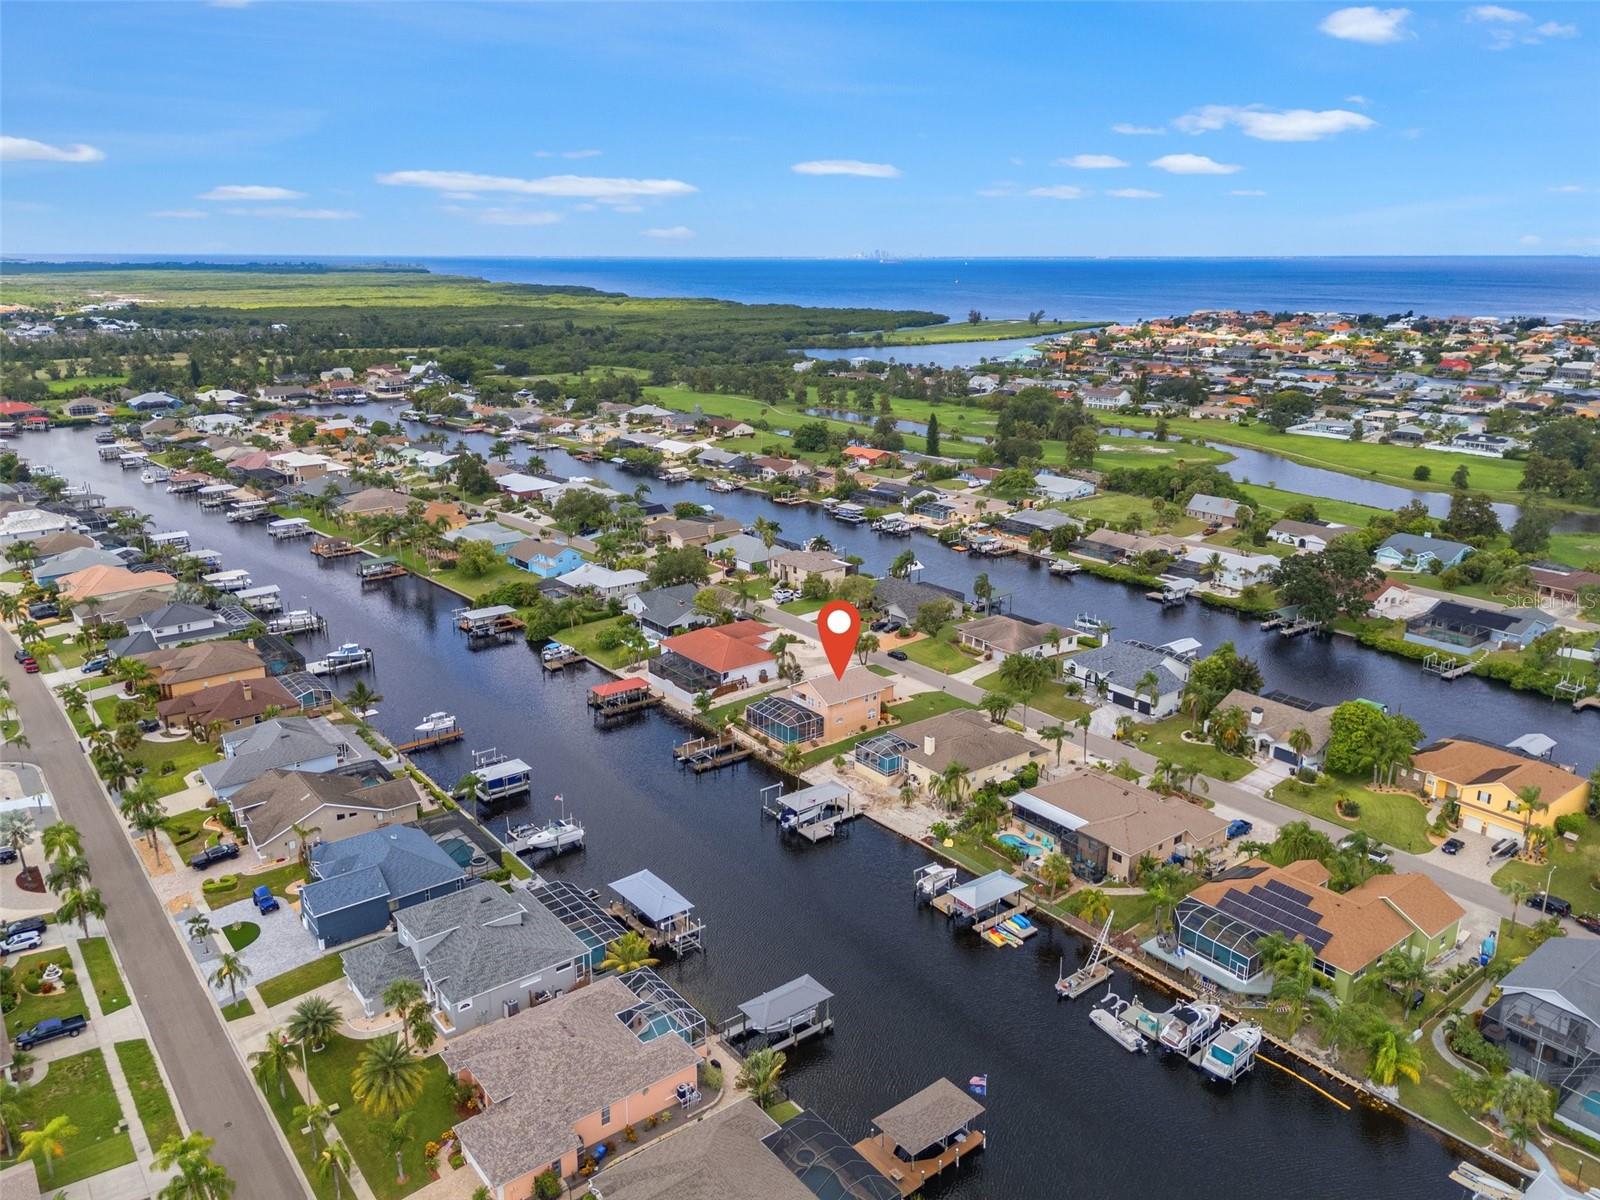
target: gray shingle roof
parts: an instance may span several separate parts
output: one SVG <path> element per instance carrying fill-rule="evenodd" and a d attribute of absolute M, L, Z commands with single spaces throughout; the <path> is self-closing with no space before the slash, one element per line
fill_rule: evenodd
<path fill-rule="evenodd" d="M 1558 938 L 1543 943 L 1503 980 L 1503 992 L 1548 992 L 1559 996 L 1563 1004 L 1600 1026 L 1600 942 L 1586 938 Z"/>
<path fill-rule="evenodd" d="M 1182 690 L 1185 680 L 1164 664 L 1168 656 L 1162 652 L 1124 642 L 1113 642 L 1107 645 L 1079 654 L 1067 660 L 1067 669 L 1081 675 L 1106 676 L 1111 682 L 1132 690 L 1147 671 L 1154 671 L 1160 679 L 1159 689 L 1161 694 Z"/>
<path fill-rule="evenodd" d="M 301 890 L 302 906 L 314 916 L 385 895 L 397 899 L 466 878 L 460 867 L 422 831 L 408 826 L 396 826 L 379 829 L 337 842 L 318 845 L 311 850 L 312 873 L 317 879 Z"/>
<path fill-rule="evenodd" d="M 423 964 L 430 980 L 451 1002 L 467 999 L 529 975 L 585 956 L 588 948 L 562 922 L 526 893 L 509 894 L 494 884 L 480 883 L 398 912 L 397 923 L 407 937 L 422 941 L 444 933 L 444 937 L 427 953 Z"/>

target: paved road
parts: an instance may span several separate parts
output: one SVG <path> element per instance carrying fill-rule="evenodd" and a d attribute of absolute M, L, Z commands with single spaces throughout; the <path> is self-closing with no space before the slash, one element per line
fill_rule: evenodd
<path fill-rule="evenodd" d="M 121 821 L 109 805 L 72 728 L 38 676 L 23 675 L 11 662 L 12 638 L 3 637 L 5 675 L 31 745 L 25 754 L 42 769 L 61 818 L 78 827 L 108 910 L 107 925 L 181 1108 L 190 1125 L 216 1139 L 214 1155 L 237 1183 L 237 1200 L 283 1200 L 308 1194 L 282 1147 L 271 1119 L 223 1027 L 218 1010 L 197 976 L 144 874 Z"/>

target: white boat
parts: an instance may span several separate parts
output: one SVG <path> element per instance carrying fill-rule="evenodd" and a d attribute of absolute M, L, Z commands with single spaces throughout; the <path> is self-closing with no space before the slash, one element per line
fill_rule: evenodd
<path fill-rule="evenodd" d="M 740 490 L 740 485 L 733 481 L 722 479 L 717 479 L 708 484 L 708 489 L 715 492 L 722 493 L 730 493 Z"/>
<path fill-rule="evenodd" d="M 140 479 L 143 484 L 152 485 L 163 480 L 167 477 L 167 473 L 158 471 L 154 469 L 148 469 L 141 472 Z"/>
<path fill-rule="evenodd" d="M 1141 1052 L 1146 1049 L 1145 1040 L 1139 1032 L 1119 1019 L 1116 1012 L 1128 1003 L 1110 995 L 1104 1002 L 1090 1011 L 1090 1019 L 1096 1026 L 1129 1052 Z"/>
<path fill-rule="evenodd" d="M 558 853 L 569 848 L 582 845 L 586 832 L 581 824 L 569 818 L 562 817 L 543 825 L 526 824 L 507 829 L 508 844 L 515 853 L 534 851 L 550 851 Z"/>
<path fill-rule="evenodd" d="M 1262 1029 L 1257 1025 L 1246 1021 L 1216 1035 L 1208 1045 L 1200 1063 L 1201 1069 L 1214 1078 L 1229 1083 L 1234 1082 L 1251 1068 L 1262 1041 Z"/>
<path fill-rule="evenodd" d="M 1051 574 L 1058 575 L 1071 575 L 1079 573 L 1083 570 L 1081 565 L 1070 560 L 1057 558 L 1051 561 L 1048 568 Z"/>
<path fill-rule="evenodd" d="M 457 728 L 457 719 L 453 714 L 441 711 L 431 713 L 421 722 L 414 726 L 415 732 L 424 737 L 451 732 Z"/>
<path fill-rule="evenodd" d="M 1202 1045 L 1220 1019 L 1221 1011 L 1217 1005 L 1199 1002 L 1177 1006 L 1163 1026 L 1160 1036 L 1160 1046 L 1163 1052 L 1173 1052 L 1187 1055 Z"/>
<path fill-rule="evenodd" d="M 343 664 L 366 661 L 368 654 L 367 650 L 358 643 L 344 643 L 324 656 L 329 663 Z"/>

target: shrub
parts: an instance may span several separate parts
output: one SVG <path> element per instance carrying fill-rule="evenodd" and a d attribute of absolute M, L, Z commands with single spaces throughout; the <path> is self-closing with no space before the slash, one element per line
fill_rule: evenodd
<path fill-rule="evenodd" d="M 638 1138 L 637 1130 L 634 1125 L 630 1123 L 625 1126 L 622 1132 L 625 1140 L 630 1143 L 636 1142 Z"/>
<path fill-rule="evenodd" d="M 708 1063 L 702 1063 L 699 1072 L 701 1086 L 708 1091 L 720 1091 L 723 1085 L 723 1074 L 720 1068 L 713 1066 Z M 647 1120 L 647 1128 L 651 1127 L 650 1121 L 654 1118 Z"/>
<path fill-rule="evenodd" d="M 535 1196 L 540 1200 L 557 1200 L 561 1196 L 562 1188 L 561 1180 L 554 1171 L 547 1170 L 536 1176 L 534 1183 Z"/>
<path fill-rule="evenodd" d="M 1425 464 L 1420 464 L 1414 468 L 1413 475 L 1414 480 L 1425 481 L 1431 478 L 1431 467 Z"/>
<path fill-rule="evenodd" d="M 1297 772 L 1297 778 L 1302 782 L 1309 785 L 1313 785 L 1317 782 L 1318 776 L 1317 772 L 1314 768 L 1307 766 L 1301 766 Z"/>
<path fill-rule="evenodd" d="M 1587 819 L 1583 814 L 1571 813 L 1558 816 L 1555 822 L 1555 830 L 1558 835 L 1572 834 L 1581 835 L 1587 827 Z"/>
<path fill-rule="evenodd" d="M 451 1154 L 448 1161 L 453 1169 L 459 1169 L 464 1166 L 465 1161 L 463 1153 L 458 1150 Z"/>
<path fill-rule="evenodd" d="M 1506 1051 L 1490 1042 L 1473 1026 L 1465 1021 L 1460 1021 L 1447 1038 L 1451 1049 L 1460 1056 L 1481 1066 L 1495 1074 L 1500 1074 L 1509 1068 L 1510 1060 Z"/>
<path fill-rule="evenodd" d="M 1016 774 L 1015 778 L 1021 787 L 1032 787 L 1037 785 L 1039 777 L 1039 765 L 1035 762 L 1028 762 Z M 1002 793 L 1009 795 L 1014 793 Z"/>
<path fill-rule="evenodd" d="M 1000 782 L 999 787 L 999 792 L 1001 796 L 1009 797 L 1017 795 L 1021 791 L 1022 786 L 1017 779 L 1007 779 Z"/>

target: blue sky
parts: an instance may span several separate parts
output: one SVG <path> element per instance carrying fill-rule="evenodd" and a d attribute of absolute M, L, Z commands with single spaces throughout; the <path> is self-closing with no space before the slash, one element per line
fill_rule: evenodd
<path fill-rule="evenodd" d="M 0 59 L 0 249 L 7 253 L 554 255 L 1117 255 L 1593 253 L 1600 248 L 1600 153 L 1592 132 L 1600 95 L 1600 10 L 1583 4 L 1358 6 L 1314 3 L 1180 4 L 563 5 L 203 3 L 47 4 L 8 3 Z"/>

